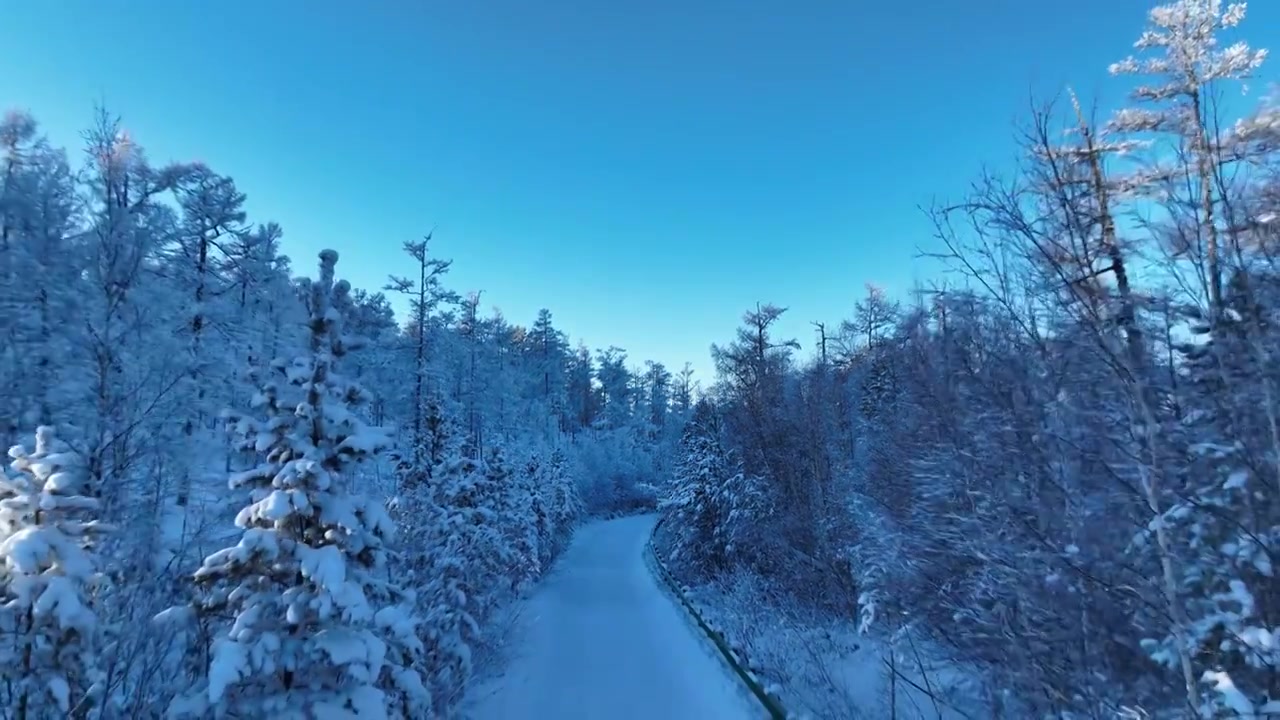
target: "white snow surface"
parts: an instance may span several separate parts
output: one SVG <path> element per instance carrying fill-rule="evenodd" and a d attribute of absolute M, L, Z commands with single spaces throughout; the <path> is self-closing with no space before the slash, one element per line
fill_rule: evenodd
<path fill-rule="evenodd" d="M 768 716 L 679 606 L 658 583 L 643 560 L 644 548 L 657 517 L 647 515 L 593 522 L 579 529 L 569 547 L 527 603 L 504 674 L 474 689 L 467 713 L 472 720 L 574 719 L 578 718 L 728 720 Z"/>

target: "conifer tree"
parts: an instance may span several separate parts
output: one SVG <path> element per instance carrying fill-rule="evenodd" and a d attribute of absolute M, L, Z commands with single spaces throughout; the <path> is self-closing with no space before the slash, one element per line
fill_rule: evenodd
<path fill-rule="evenodd" d="M 718 494 L 731 471 L 728 460 L 719 440 L 714 409 L 706 401 L 695 405 L 694 415 L 686 427 L 680 443 L 680 453 L 672 489 L 661 505 L 677 531 L 671 550 L 673 560 L 699 573 L 713 572 L 725 565 L 725 549 L 716 542 L 719 530 L 729 519 L 722 516 Z"/>
<path fill-rule="evenodd" d="M 87 476 L 80 458 L 56 438 L 52 427 L 42 426 L 37 430 L 34 453 L 18 445 L 9 450 L 17 477 L 0 476 L 0 662 L 5 680 L 0 685 L 0 706 L 10 708 L 17 719 L 34 720 L 81 716 L 101 700 L 103 675 L 98 661 L 100 628 L 91 599 L 91 588 L 99 579 L 90 550 L 95 537 L 107 528 L 92 518 L 99 507 L 97 499 L 87 496 Z"/>
<path fill-rule="evenodd" d="M 510 590 L 516 594 L 536 581 L 541 571 L 536 522 L 534 511 L 534 487 L 527 475 L 510 467 L 502 447 L 494 445 L 490 448 L 486 467 L 489 480 L 496 492 L 498 519 L 503 532 L 504 549 L 509 560 L 505 567 Z"/>
<path fill-rule="evenodd" d="M 576 525 L 577 520 L 584 512 L 582 500 L 578 492 L 578 486 L 568 469 L 568 461 L 563 451 L 558 448 L 552 453 L 547 471 L 547 483 L 550 496 L 549 512 L 553 538 L 553 556 L 566 546 Z"/>
<path fill-rule="evenodd" d="M 479 619 L 488 607 L 489 592 L 492 588 L 491 573 L 480 561 L 492 554 L 497 543 L 497 531 L 488 515 L 476 506 L 476 481 L 481 472 L 478 464 L 458 451 L 432 471 L 437 492 L 434 503 L 439 513 L 428 549 L 431 554 L 429 580 L 424 592 L 428 608 L 426 620 L 427 660 L 431 689 L 441 711 L 459 701 L 471 673 L 471 651 L 480 638 Z"/>
<path fill-rule="evenodd" d="M 262 463 L 231 478 L 231 487 L 248 491 L 251 502 L 235 518 L 243 533 L 238 543 L 210 555 L 194 577 L 206 591 L 202 610 L 230 614 L 233 623 L 214 644 L 204 698 L 214 715 L 227 717 L 401 717 L 406 708 L 416 716 L 429 712 L 429 697 L 417 668 L 422 649 L 409 608 L 414 598 L 388 579 L 385 565 L 394 525 L 381 504 L 353 491 L 359 465 L 387 446 L 384 430 L 366 425 L 352 408 L 366 400 L 364 390 L 338 373 L 336 364 L 346 352 L 338 310 L 350 286 L 334 281 L 335 251 L 321 252 L 319 279 L 308 284 L 310 353 L 289 363 L 275 362 L 276 379 L 266 385 L 253 403 L 264 417 L 228 416 L 244 447 L 261 453 Z"/>
<path fill-rule="evenodd" d="M 551 560 L 554 547 L 545 484 L 546 475 L 541 455 L 535 452 L 531 454 L 522 471 L 520 483 L 529 495 L 529 511 L 530 517 L 529 530 L 536 560 L 536 571 L 539 576 L 546 570 Z"/>

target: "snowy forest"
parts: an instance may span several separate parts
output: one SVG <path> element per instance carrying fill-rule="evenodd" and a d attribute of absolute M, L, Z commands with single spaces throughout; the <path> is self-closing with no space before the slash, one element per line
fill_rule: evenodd
<path fill-rule="evenodd" d="M 0 478 L 0 718 L 463 718 L 478 677 L 501 678 L 518 609 L 548 581 L 586 523 L 654 514 L 653 549 L 709 620 L 796 717 L 900 720 L 1254 718 L 1280 716 L 1280 582 L 1280 423 L 1280 105 L 1248 87 L 1268 55 L 1240 39 L 1245 3 L 1178 0 L 1152 9 L 1130 55 L 1099 71 L 1131 83 L 1128 100 L 1113 110 L 1067 89 L 1022 117 L 1015 165 L 977 175 L 970 188 L 943 188 L 927 211 L 935 230 L 927 256 L 948 270 L 900 298 L 872 285 L 850 291 L 848 317 L 813 318 L 811 338 L 779 331 L 787 307 L 762 300 L 710 345 L 714 379 L 571 338 L 545 309 L 522 325 L 449 282 L 450 260 L 436 254 L 433 237 L 360 239 L 403 246 L 403 261 L 380 287 L 356 288 L 342 278 L 344 247 L 287 258 L 281 225 L 248 215 L 234 179 L 199 162 L 154 165 L 122 119 L 98 107 L 77 146 L 44 135 L 36 109 L 8 111 L 0 128 L 0 435 L 10 459 Z"/>
<path fill-rule="evenodd" d="M 1280 107 L 1240 94 L 1267 54 L 1234 38 L 1245 4 L 1184 0 L 1153 9 L 1131 56 L 1113 64 L 1110 73 L 1134 80 L 1129 103 L 1102 117 L 1069 91 L 1025 118 L 1016 171 L 978 176 L 967 195 L 930 211 L 950 274 L 904 299 L 868 287 L 846 320 L 815 320 L 813 339 L 785 337 L 775 330 L 784 308 L 765 304 L 749 309 L 736 333 L 712 348 L 719 377 L 682 435 L 673 491 L 665 499 L 664 550 L 685 581 L 694 585 L 794 707 L 825 717 L 1127 718 L 1280 716 L 1280 587 L 1274 575 L 1280 540 L 1280 314 Z M 912 691 L 879 705 L 860 695 L 896 685 Z M 872 637 L 880 646 L 875 662 L 847 667 Z M 801 357 L 798 339 L 816 351 Z"/>
<path fill-rule="evenodd" d="M 13 462 L 0 483 L 0 714 L 10 718 L 217 717 L 448 717 L 460 700 L 493 620 L 552 564 L 584 514 L 612 514 L 653 503 L 652 485 L 670 469 L 655 448 L 678 431 L 694 390 L 690 372 L 674 374 L 656 362 L 632 368 L 624 351 L 573 346 L 545 310 L 524 327 L 483 309 L 480 297 L 447 289 L 449 260 L 433 256 L 429 237 L 404 243 L 408 277 L 391 276 L 383 288 L 350 288 L 334 250 L 298 263 L 280 253 L 281 227 L 248 220 L 235 181 L 201 164 L 154 165 L 117 119 L 103 109 L 84 136 L 83 152 L 67 152 L 45 137 L 31 113 L 12 111 L 3 119 L 0 200 L 0 435 Z M 407 317 L 393 315 L 392 297 L 407 299 Z"/>

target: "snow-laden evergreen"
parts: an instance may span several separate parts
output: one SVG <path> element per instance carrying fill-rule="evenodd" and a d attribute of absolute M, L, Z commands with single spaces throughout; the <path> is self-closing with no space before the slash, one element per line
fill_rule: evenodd
<path fill-rule="evenodd" d="M 388 446 L 390 439 L 382 429 L 368 425 L 355 411 L 368 398 L 362 387 L 340 375 L 339 363 L 347 353 L 338 310 L 349 289 L 344 281 L 334 282 L 336 252 L 322 252 L 319 277 L 310 284 L 310 353 L 278 364 L 254 404 L 261 416 L 230 415 L 243 449 L 260 455 L 260 465 L 231 476 L 231 489 L 248 491 L 250 503 L 238 513 L 235 524 L 244 530 L 238 543 L 208 556 L 194 578 L 205 591 L 199 611 L 231 616 L 230 626 L 214 640 L 204 692 L 210 713 L 218 717 L 404 717 L 429 713 L 431 699 L 419 674 L 423 647 L 416 633 L 413 598 L 390 577 L 386 554 L 395 528 L 383 505 L 356 486 L 358 467 Z"/>
<path fill-rule="evenodd" d="M 566 546 L 572 534 L 576 521 L 587 512 L 579 490 L 581 483 L 572 473 L 569 461 L 564 452 L 557 448 L 551 455 L 545 477 L 544 491 L 548 499 L 544 501 L 550 518 L 551 536 L 550 548 L 553 556 Z"/>
<path fill-rule="evenodd" d="M 512 592 L 517 594 L 531 587 L 540 574 L 540 562 L 537 544 L 537 520 L 533 513 L 537 489 L 528 476 L 519 472 L 509 464 L 506 452 L 501 446 L 492 446 L 485 461 L 486 480 L 493 487 L 496 494 L 498 524 L 502 530 L 507 559 L 506 573 L 510 576 Z"/>
<path fill-rule="evenodd" d="M 466 576 L 461 586 L 467 597 L 467 608 L 474 617 L 485 617 L 494 610 L 499 597 L 483 590 L 497 586 L 511 565 L 512 550 L 504 533 L 499 487 L 485 465 L 464 455 L 446 460 L 438 471 L 438 503 L 444 510 L 446 532 L 457 551 L 466 562 Z"/>
<path fill-rule="evenodd" d="M 478 584 L 476 577 L 477 568 L 489 563 L 483 554 L 492 550 L 492 544 L 476 542 L 477 537 L 490 537 L 485 528 L 476 525 L 468 511 L 450 504 L 437 507 L 429 545 L 425 545 L 428 561 L 425 565 L 427 579 L 421 594 L 429 603 L 424 625 L 427 648 L 428 681 L 438 707 L 453 708 L 461 701 L 474 667 L 475 648 L 481 640 L 481 630 L 477 619 L 488 588 Z M 457 479 L 465 463 L 458 461 L 443 477 Z"/>
<path fill-rule="evenodd" d="M 713 408 L 707 403 L 699 403 L 681 438 L 679 461 L 669 490 L 661 505 L 674 531 L 669 551 L 671 561 L 683 566 L 694 578 L 724 570 L 727 564 L 728 548 L 722 537 L 729 523 L 724 505 L 723 489 L 730 476 L 739 471 L 732 464 L 722 445 Z"/>
<path fill-rule="evenodd" d="M 36 430 L 34 452 L 19 445 L 8 450 L 15 476 L 0 476 L 0 667 L 5 668 L 0 685 L 0 716 L 32 720 L 85 716 L 104 701 L 105 677 L 100 656 L 105 631 L 94 606 L 95 589 L 102 578 L 95 567 L 94 540 L 107 528 L 96 519 L 101 505 L 91 494 L 82 458 L 57 438 L 53 427 L 41 426 Z"/>

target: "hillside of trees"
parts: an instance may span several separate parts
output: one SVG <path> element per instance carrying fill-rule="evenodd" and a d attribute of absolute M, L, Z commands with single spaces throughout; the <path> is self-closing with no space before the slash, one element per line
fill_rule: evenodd
<path fill-rule="evenodd" d="M 663 552 L 687 583 L 703 587 L 725 617 L 747 614 L 736 639 L 799 708 L 830 717 L 860 717 L 824 697 L 805 705 L 800 688 L 808 682 L 841 692 L 830 657 L 799 675 L 800 644 L 769 658 L 767 618 L 800 617 L 862 630 L 885 642 L 884 659 L 871 667 L 928 696 L 918 708 L 892 698 L 863 717 L 1087 718 L 1244 717 L 1280 712 L 1280 589 L 1274 574 L 1280 548 L 1280 314 L 1280 107 L 1240 98 L 1242 84 L 1261 66 L 1266 54 L 1234 39 L 1245 5 L 1183 0 L 1154 9 L 1134 53 L 1109 69 L 1134 81 L 1131 99 L 1113 114 L 1094 113 L 1070 91 L 1026 118 L 1017 168 L 977 178 L 967 196 L 930 211 L 952 276 L 899 300 L 870 287 L 846 321 L 815 323 L 814 352 L 801 358 L 796 340 L 776 332 L 783 308 L 764 304 L 747 312 L 736 335 L 713 350 L 719 377 L 684 432 L 674 485 L 664 500 Z M 983 684 L 980 710 L 953 702 L 918 661 L 922 654 L 973 670 Z"/>

